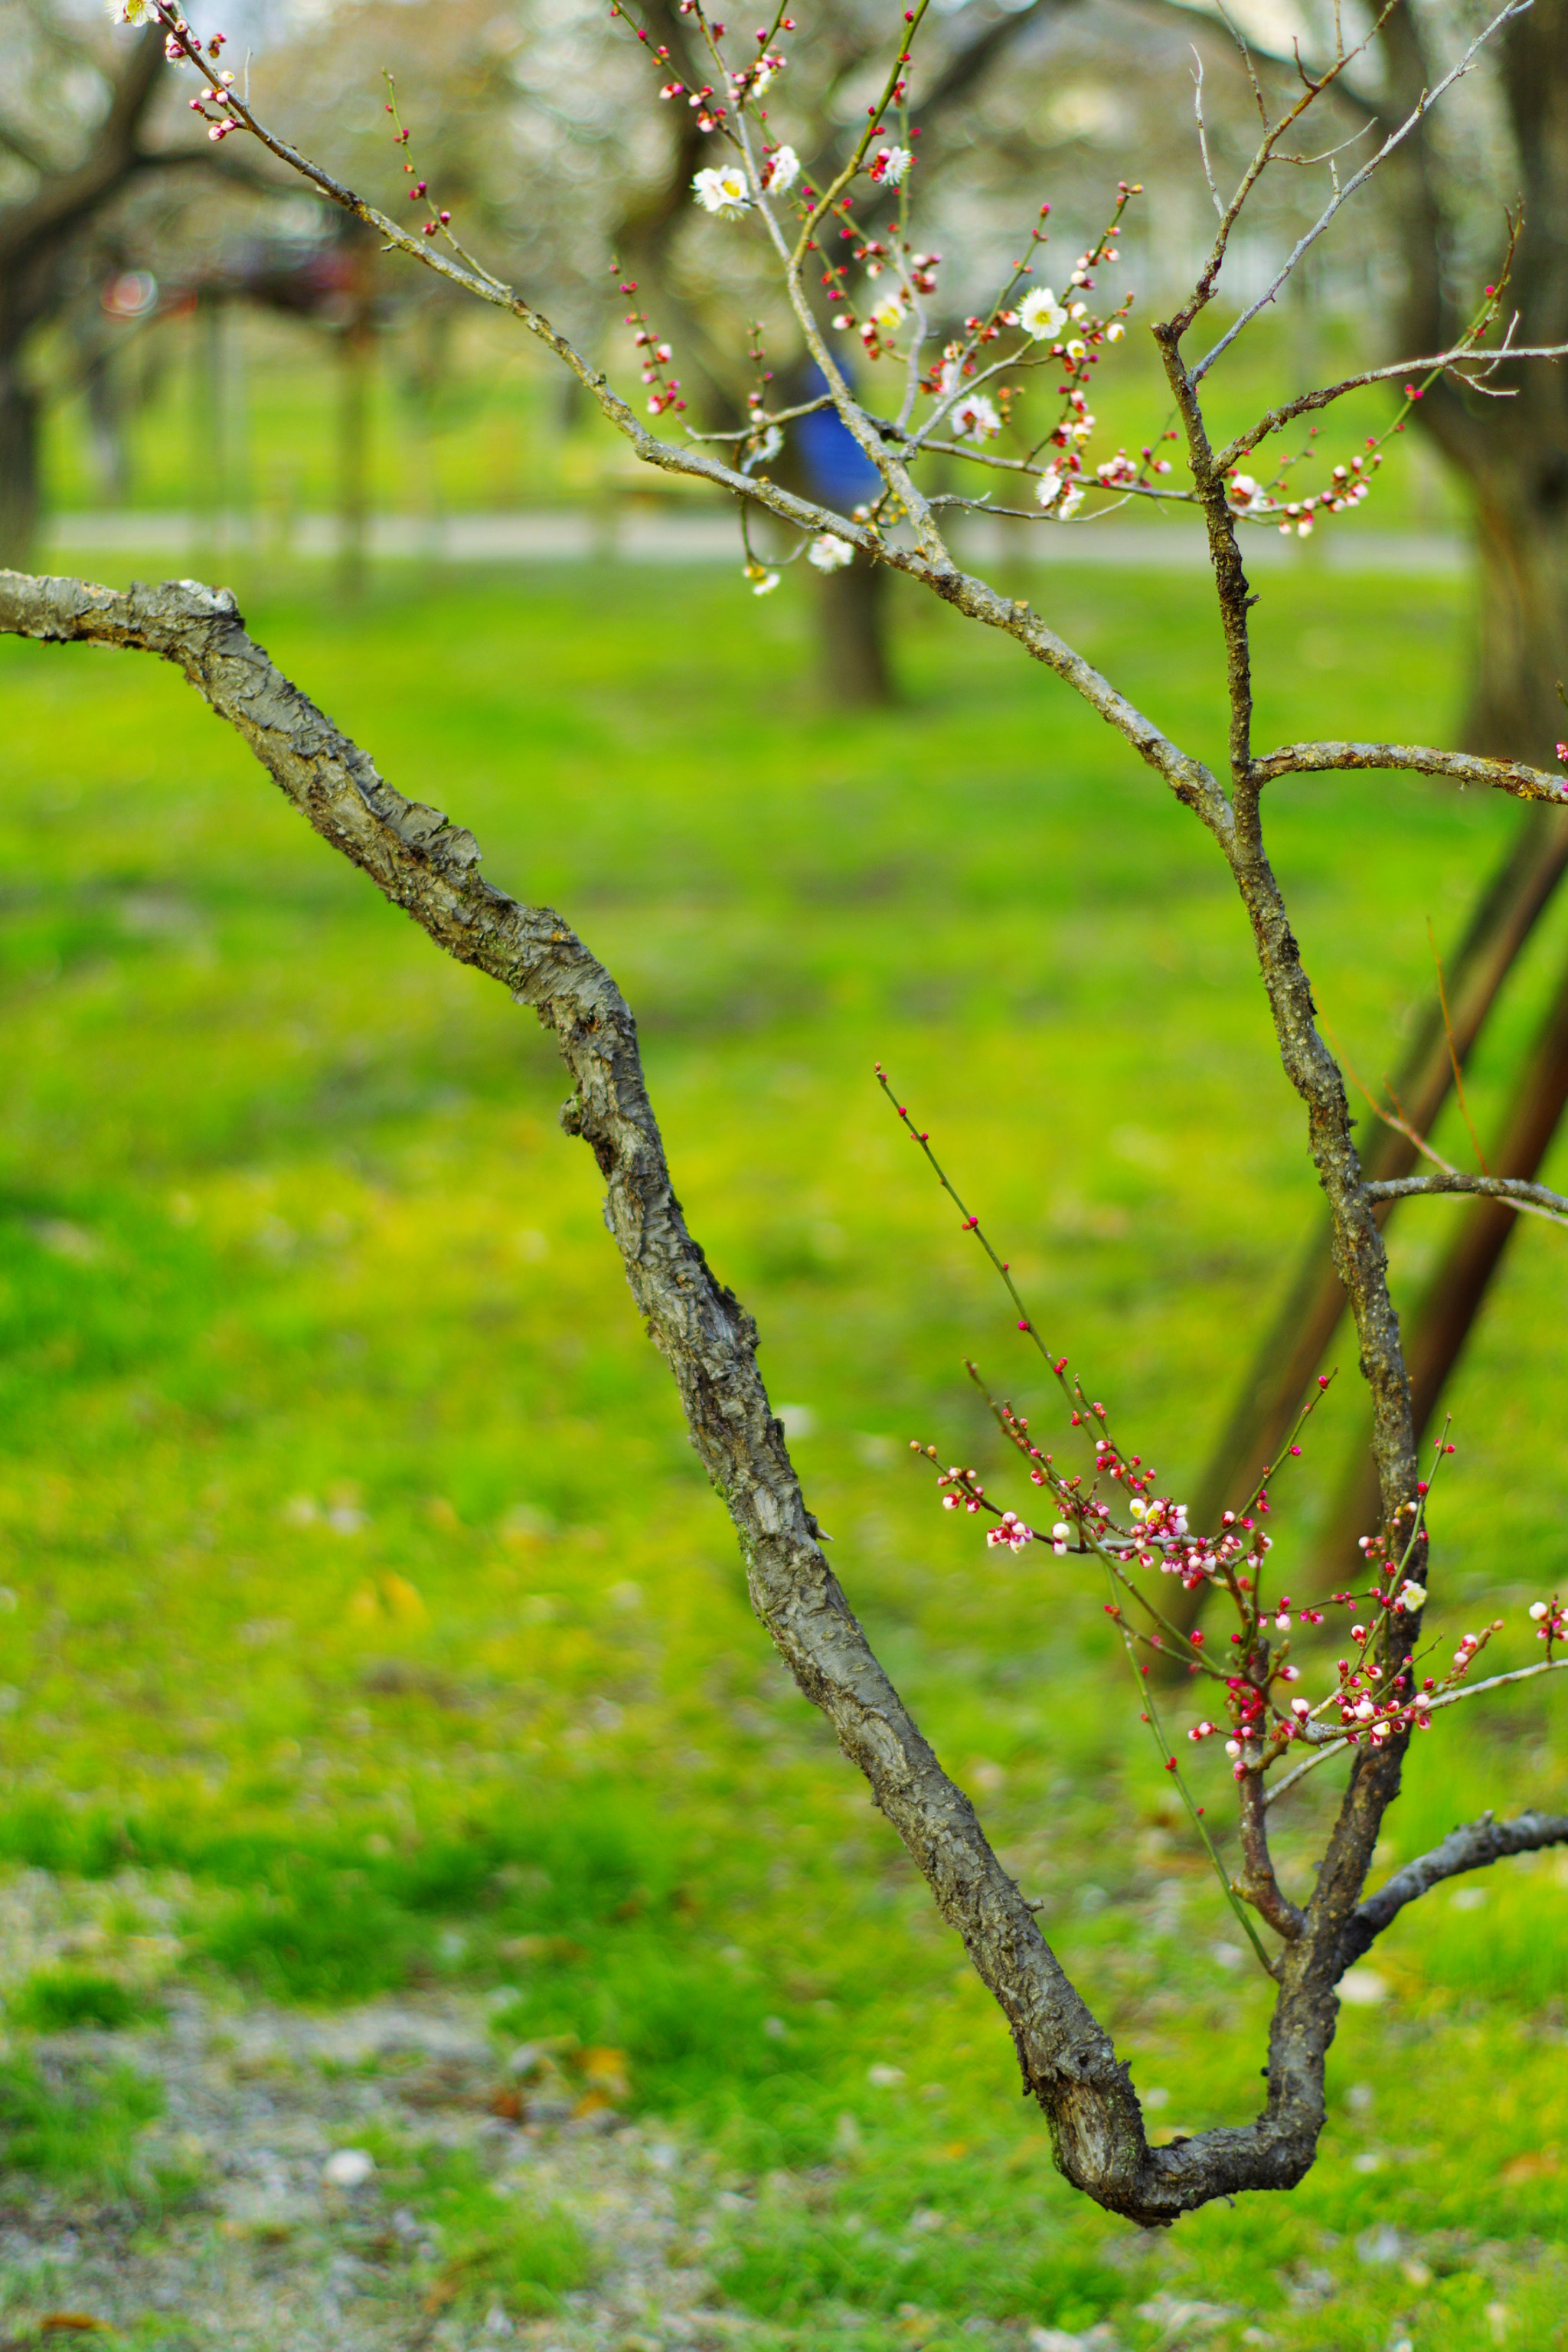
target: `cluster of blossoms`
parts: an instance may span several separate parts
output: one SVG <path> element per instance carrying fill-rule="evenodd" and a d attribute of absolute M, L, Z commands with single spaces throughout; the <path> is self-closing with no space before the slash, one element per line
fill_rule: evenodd
<path fill-rule="evenodd" d="M 656 417 L 668 410 L 683 411 L 688 404 L 679 396 L 680 379 L 668 373 L 673 348 L 656 335 L 644 312 L 635 307 L 626 314 L 625 324 L 634 329 L 634 346 L 642 357 L 642 381 L 648 386 L 647 411 Z M 637 280 L 618 281 L 618 266 L 614 264 L 621 294 L 631 299 L 637 293 Z"/>
<path fill-rule="evenodd" d="M 1052 1554 L 1096 1559 L 1148 1622 L 1140 1626 L 1117 1598 L 1105 1604 L 1125 1642 L 1184 1661 L 1190 1675 L 1205 1675 L 1224 1687 L 1226 1724 L 1203 1716 L 1185 1734 L 1194 1747 L 1226 1731 L 1234 1778 L 1262 1772 L 1292 1746 L 1378 1748 L 1397 1733 L 1430 1727 L 1433 1708 L 1458 1691 L 1477 1657 L 1503 1626 L 1502 1619 L 1461 1637 L 1447 1672 L 1415 1684 L 1415 1659 L 1405 1643 L 1427 1600 L 1426 1590 L 1403 1569 L 1416 1549 L 1428 1482 L 1410 1506 L 1396 1558 L 1375 1538 L 1363 1540 L 1380 1563 L 1370 1590 L 1334 1593 L 1331 1601 L 1352 1612 L 1351 1654 L 1338 1660 L 1332 1689 L 1316 1703 L 1294 1692 L 1302 1670 L 1289 1658 L 1291 1630 L 1323 1626 L 1323 1610 L 1262 1596 L 1263 1574 L 1273 1540 L 1260 1523 L 1268 1514 L 1268 1488 L 1261 1485 L 1244 1512 L 1226 1511 L 1214 1536 L 1194 1535 L 1184 1506 L 1156 1492 L 1153 1468 L 1121 1449 L 1106 1426 L 1105 1408 L 1064 1379 L 1066 1358 L 1050 1365 L 1071 1402 L 1071 1422 L 1086 1430 L 1093 1447 L 1094 1477 L 1062 1473 L 1030 1437 L 1028 1422 L 1005 1403 L 991 1405 L 1000 1431 L 1026 1462 L 1030 1483 L 1048 1493 L 1061 1513 L 1047 1533 L 994 1501 L 974 1469 L 955 1464 L 938 1473 L 942 1507 L 990 1517 L 984 1542 L 1016 1555 L 1032 1544 L 1048 1542 Z M 1231 1599 L 1238 1622 L 1224 1658 L 1211 1656 L 1205 1631 L 1173 1626 L 1132 1580 L 1133 1571 L 1152 1570 L 1177 1577 L 1189 1593 L 1204 1584 Z M 1568 1640 L 1568 1610 L 1556 1598 L 1530 1609 L 1540 1639 Z M 935 1461 L 935 1449 L 911 1440 L 911 1450 Z"/>
<path fill-rule="evenodd" d="M 1547 1643 L 1549 1657 L 1552 1643 L 1568 1638 L 1568 1610 L 1554 1594 L 1551 1601 L 1537 1601 L 1531 1606 L 1529 1614 L 1536 1626 L 1536 1638 Z"/>
<path fill-rule="evenodd" d="M 669 79 L 661 85 L 659 94 L 667 102 L 684 96 L 701 132 L 708 135 L 725 125 L 731 108 L 738 111 L 765 90 L 787 65 L 785 55 L 769 46 L 773 36 L 763 29 L 755 36 L 761 54 L 743 68 L 724 71 L 729 107 L 717 96 L 714 85 L 705 82 L 692 89 L 679 79 Z M 655 43 L 649 31 L 632 24 L 631 30 L 658 63 L 668 67 L 671 61 L 668 47 Z M 684 17 L 697 14 L 696 0 L 679 0 L 679 12 Z M 631 23 L 627 10 L 612 0 L 611 15 Z M 795 31 L 795 21 L 785 16 L 773 30 Z M 706 28 L 716 41 L 726 29 L 721 23 Z"/>
<path fill-rule="evenodd" d="M 450 227 L 451 213 L 437 206 L 428 198 L 428 183 L 416 177 L 408 191 L 409 201 L 426 205 L 428 215 L 422 226 L 422 233 L 428 237 L 436 236 L 441 228 Z M 416 168 L 407 153 L 411 134 L 398 119 L 396 102 L 395 94 L 385 103 L 385 111 L 395 119 L 394 142 L 405 151 L 403 168 L 405 174 L 413 177 Z M 389 75 L 387 84 L 390 90 L 394 86 Z"/>
<path fill-rule="evenodd" d="M 1263 488 L 1254 477 L 1238 469 L 1232 473 L 1226 488 L 1231 509 L 1239 519 L 1279 518 L 1279 528 L 1283 535 L 1310 536 L 1316 516 L 1355 509 L 1370 494 L 1371 476 L 1383 465 L 1383 453 L 1369 440 L 1370 463 L 1358 454 L 1346 465 L 1334 466 L 1328 489 L 1295 499 L 1285 497 L 1284 466 L 1272 484 Z"/>
<path fill-rule="evenodd" d="M 207 89 L 189 101 L 190 110 L 207 125 L 209 141 L 217 143 L 243 126 L 229 97 L 236 77 L 218 64 L 228 37 L 220 32 L 202 39 L 168 0 L 108 0 L 108 13 L 114 21 L 135 26 L 160 22 L 165 29 L 164 55 L 171 64 L 206 60 L 212 68 Z"/>
<path fill-rule="evenodd" d="M 1125 337 L 1133 295 L 1102 314 L 1090 308 L 1097 272 L 1121 258 L 1117 240 L 1128 205 L 1143 193 L 1141 184 L 1120 182 L 1112 218 L 1053 284 L 1029 284 L 1051 206 L 1042 205 L 1026 252 L 988 311 L 966 317 L 932 362 L 921 356 L 929 329 L 924 302 L 936 292 L 939 254 L 917 250 L 905 235 L 905 206 L 896 206 L 897 228 L 874 235 L 856 220 L 850 188 L 855 179 L 878 200 L 907 185 L 921 133 L 903 116 L 910 43 L 920 11 L 905 10 L 905 28 L 884 95 L 866 109 L 866 124 L 849 168 L 823 200 L 805 180 L 797 151 L 770 136 L 762 99 L 787 66 L 779 37 L 797 28 L 784 15 L 755 31 L 756 54 L 733 65 L 720 46 L 726 28 L 705 16 L 700 0 L 678 0 L 681 16 L 695 17 L 713 78 L 694 85 L 675 77 L 659 85 L 665 100 L 685 100 L 703 131 L 718 131 L 740 149 L 748 113 L 763 133 L 758 162 L 738 152 L 693 174 L 694 202 L 712 218 L 739 224 L 766 197 L 794 197 L 805 252 L 817 254 L 829 327 L 857 336 L 868 361 L 901 360 L 932 407 L 918 425 L 911 419 L 912 389 L 898 421 L 907 464 L 942 452 L 1031 476 L 1037 515 L 1055 523 L 1073 520 L 1092 492 L 1111 502 L 1140 495 L 1193 499 L 1195 491 L 1165 488 L 1173 466 L 1163 445 L 1180 438 L 1173 425 L 1154 443 L 1096 457 L 1091 446 L 1100 423 L 1090 402 L 1093 369 Z M 1321 517 L 1355 510 L 1383 461 L 1382 441 L 1369 438 L 1365 451 L 1333 467 L 1325 486 L 1295 498 L 1287 477 L 1304 451 L 1282 461 L 1269 480 L 1243 470 L 1251 447 L 1242 447 L 1226 486 L 1230 514 L 1308 538 Z M 1021 455 L 1002 455 L 997 446 L 1019 420 L 1025 384 L 1001 377 L 1052 366 L 1059 371 L 1057 414 Z M 649 333 L 639 340 L 651 415 L 681 408 L 677 381 L 663 374 L 672 354 Z M 833 531 L 816 531 L 804 549 L 815 569 L 832 570 L 847 560 Z M 625 20 L 660 67 L 669 68 L 671 51 L 633 23 L 626 0 L 611 0 L 611 14 Z M 878 530 L 898 515 L 898 499 L 888 488 L 855 516 Z M 753 398 L 746 454 L 755 463 L 762 433 L 782 428 Z M 749 559 L 746 574 L 760 595 L 777 584 L 778 573 Z M 851 283 L 851 264 L 864 266 L 865 286 Z M 1423 387 L 1407 385 L 1407 402 L 1421 398 Z"/>

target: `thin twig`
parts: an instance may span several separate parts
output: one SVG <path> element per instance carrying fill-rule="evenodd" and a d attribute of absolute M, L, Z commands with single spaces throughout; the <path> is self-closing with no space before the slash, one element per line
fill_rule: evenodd
<path fill-rule="evenodd" d="M 1410 1177 L 1369 1182 L 1365 1188 L 1369 1197 L 1375 1201 L 1446 1194 L 1470 1194 L 1504 1200 L 1522 1213 L 1535 1213 L 1554 1223 L 1568 1220 L 1568 1198 L 1526 1180 L 1472 1174 L 1466 1171 L 1446 1169 L 1432 1177 Z M 1406 1132 L 1410 1132 L 1403 1121 L 1394 1121 Z"/>
<path fill-rule="evenodd" d="M 1311 226 L 1302 234 L 1263 294 L 1253 300 L 1190 372 L 1194 386 L 1243 331 L 1277 296 L 1305 254 L 1329 226 L 1340 209 L 1405 140 L 1451 86 L 1467 72 L 1482 47 L 1506 24 L 1527 11 L 1531 0 L 1511 0 L 1470 43 L 1460 58 L 1429 92 L 1425 92 L 1407 118 L 1390 133 L 1375 155 L 1340 187 Z M 1314 98 L 1352 59 L 1342 58 L 1311 90 Z M 1391 12 L 1385 7 L 1377 22 Z"/>
<path fill-rule="evenodd" d="M 1500 1675 L 1474 1685 L 1463 1685 L 1432 1697 L 1419 1711 L 1425 1715 L 1513 1684 L 1533 1679 L 1549 1673 L 1568 1669 L 1568 1658 L 1557 1658 Z M 1338 1753 L 1353 1752 L 1347 1742 L 1320 1748 L 1267 1791 L 1265 1805 L 1271 1804 L 1319 1765 Z"/>

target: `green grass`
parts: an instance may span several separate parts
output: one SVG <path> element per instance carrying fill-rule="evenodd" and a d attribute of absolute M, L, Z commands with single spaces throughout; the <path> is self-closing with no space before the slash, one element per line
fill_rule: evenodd
<path fill-rule="evenodd" d="M 34 1971 L 7 2002 L 6 2015 L 13 2026 L 50 2033 L 86 2026 L 113 2031 L 139 2021 L 148 2014 L 150 2005 L 144 1994 L 117 1978 L 64 1964 Z"/>
<path fill-rule="evenodd" d="M 0 664 L 9 758 L 0 823 L 6 1116 L 0 1155 L 0 1646 L 7 1700 L 0 1853 L 68 1875 L 159 1873 L 184 1893 L 186 1967 L 265 1995 L 328 2002 L 422 1981 L 491 1989 L 500 2034 L 623 2053 L 632 2108 L 696 2134 L 739 2199 L 712 2258 L 725 2294 L 800 2344 L 948 2342 L 974 2314 L 1160 2340 L 1150 2295 L 1199 2296 L 1306 2352 L 1489 2347 L 1500 2304 L 1519 2344 L 1562 2342 L 1568 2103 L 1562 2070 L 1568 1884 L 1550 1856 L 1491 1873 L 1479 1910 L 1436 1895 L 1373 1955 L 1388 1998 L 1342 2017 L 1321 2162 L 1300 2192 L 1206 2211 L 1151 2247 L 1064 2188 L 998 2019 L 885 1825 L 751 1620 L 731 1536 L 687 1444 L 667 1375 L 631 1317 L 589 1159 L 554 1124 L 566 1077 L 549 1044 L 498 991 L 438 955 L 300 825 L 240 748 L 162 666 L 5 643 Z M 1258 2103 L 1266 2008 L 1107 1655 L 1097 1603 L 1051 1562 L 999 1560 L 935 1509 L 907 1439 L 1000 1471 L 961 1360 L 1038 1406 L 1010 1314 L 870 1082 L 880 1056 L 1007 1250 L 1041 1320 L 1180 1490 L 1195 1477 L 1315 1202 L 1297 1106 L 1277 1068 L 1246 928 L 1204 835 L 1065 690 L 933 604 L 898 604 L 902 707 L 853 720 L 817 709 L 796 588 L 758 606 L 728 577 L 565 573 L 384 584 L 357 611 L 300 584 L 252 612 L 256 634 L 399 783 L 475 827 L 494 881 L 558 906 L 612 966 L 634 1006 L 682 1202 L 714 1265 L 759 1317 L 770 1394 L 811 1416 L 794 1449 L 853 1606 L 1132 2064 L 1162 2131 L 1246 2117 Z M 1268 821 L 1320 1004 L 1359 1065 L 1377 1072 L 1429 977 L 1426 914 L 1447 949 L 1518 813 L 1393 777 L 1273 786 Z M 1561 1237 L 1521 1229 L 1452 1399 L 1460 1448 L 1436 1510 L 1435 1591 L 1455 1629 L 1551 1588 L 1568 1553 Z M 1447 586 L 1307 576 L 1265 584 L 1259 737 L 1451 729 L 1468 624 Z M 1218 637 L 1181 582 L 1092 576 L 1051 591 L 1049 618 L 1196 750 L 1215 753 Z M 1531 1689 L 1420 1740 L 1382 1861 L 1402 1859 L 1484 1808 L 1564 1801 L 1568 1743 Z M 1352 1381 L 1341 1381 L 1275 1525 L 1287 1580 L 1361 1432 Z M 1469 1088 L 1484 1132 L 1568 945 L 1562 912 L 1535 941 Z M 1442 1206 L 1394 1227 L 1398 1296 L 1415 1297 L 1449 1226 Z M 1302 1888 L 1331 1795 L 1321 1774 L 1283 1837 L 1288 1876 Z M 1217 1813 L 1228 1782 L 1207 1756 L 1194 1769 Z"/>
<path fill-rule="evenodd" d="M 416 2151 L 412 2164 L 389 2175 L 391 2187 L 405 2187 L 416 2210 L 434 2231 L 440 2252 L 426 2297 L 434 2306 L 481 2311 L 495 2305 L 521 2316 L 558 2310 L 563 2295 L 586 2284 L 595 2268 L 590 2247 L 570 2213 L 556 2204 L 531 2202 L 526 2194 L 504 2194 L 492 2184 L 471 2152 L 431 2147 Z"/>
<path fill-rule="evenodd" d="M 145 2196 L 150 2184 L 135 2147 L 139 2132 L 160 2113 L 158 2086 L 128 2067 L 80 2071 L 68 2082 L 52 2079 L 26 2057 L 11 2056 L 0 2062 L 0 2179 L 10 2173 L 30 2174 L 62 2190 L 121 2196 Z"/>

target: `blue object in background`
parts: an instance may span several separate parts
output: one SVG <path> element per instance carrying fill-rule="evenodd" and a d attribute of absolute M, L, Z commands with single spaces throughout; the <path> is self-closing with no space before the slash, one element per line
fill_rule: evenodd
<path fill-rule="evenodd" d="M 835 410 L 827 408 L 800 419 L 794 428 L 812 494 L 821 502 L 843 510 L 872 499 L 881 488 L 880 478 Z M 826 378 L 814 361 L 804 373 L 800 397 L 806 401 L 827 391 Z"/>

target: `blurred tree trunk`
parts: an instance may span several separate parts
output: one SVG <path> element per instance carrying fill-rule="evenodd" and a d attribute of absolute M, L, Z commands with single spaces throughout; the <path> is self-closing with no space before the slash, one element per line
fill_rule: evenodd
<path fill-rule="evenodd" d="M 352 600 L 363 593 L 368 572 L 369 454 L 372 338 L 368 326 L 358 321 L 341 331 L 338 337 L 339 388 L 338 476 L 338 577 L 341 592 Z"/>
<path fill-rule="evenodd" d="M 1415 415 L 1473 496 L 1479 565 L 1479 627 L 1466 729 L 1470 749 L 1544 764 L 1564 727 L 1554 682 L 1568 676 L 1568 369 L 1548 365 L 1499 372 L 1510 397 L 1501 401 L 1465 394 L 1447 379 L 1430 387 Z M 1499 35 L 1500 84 L 1518 157 L 1522 218 L 1506 307 L 1520 313 L 1516 341 L 1524 347 L 1568 342 L 1568 0 L 1535 0 Z M 1479 289 L 1467 289 L 1462 305 L 1454 301 L 1457 202 L 1425 121 L 1394 160 L 1407 288 L 1401 322 L 1402 347 L 1413 354 L 1443 349 L 1460 330 Z M 1418 21 L 1400 6 L 1381 35 L 1391 79 L 1387 125 L 1410 110 L 1435 79 Z"/>
<path fill-rule="evenodd" d="M 1256 1486 L 1278 1454 L 1343 1316 L 1345 1297 L 1323 1229 L 1313 1232 L 1290 1291 L 1251 1369 L 1225 1436 L 1206 1469 L 1194 1504 L 1194 1524 L 1210 1525 Z M 1455 1049 L 1463 1064 L 1568 865 L 1568 815 L 1542 808 L 1527 811 L 1509 858 L 1483 894 L 1447 979 Z M 1394 1081 L 1406 1115 L 1421 1133 L 1435 1124 L 1453 1083 L 1448 1041 L 1440 1005 L 1430 1001 Z M 1361 1155 L 1368 1178 L 1383 1181 L 1410 1173 L 1418 1154 L 1405 1135 L 1373 1123 Z"/>
<path fill-rule="evenodd" d="M 342 593 L 351 600 L 363 593 L 368 575 L 368 532 L 370 504 L 370 462 L 375 333 L 375 267 L 377 242 L 374 235 L 351 223 L 346 235 L 347 269 L 342 287 L 342 314 L 335 332 L 339 370 L 338 458 L 338 577 Z"/>
<path fill-rule="evenodd" d="M 886 618 L 889 575 L 885 567 L 858 559 L 853 564 L 819 580 L 817 597 L 822 678 L 826 698 L 838 709 L 886 706 L 895 698 L 889 659 Z"/>
<path fill-rule="evenodd" d="M 0 352 L 0 566 L 20 570 L 29 568 L 39 517 L 39 479 L 38 470 L 39 404 L 22 371 L 19 352 Z"/>
<path fill-rule="evenodd" d="M 1427 1428 L 1437 1412 L 1444 1390 L 1519 1221 L 1519 1213 L 1503 1201 L 1478 1198 L 1468 1207 L 1437 1275 L 1413 1318 L 1405 1345 L 1412 1391 L 1413 1420 L 1418 1433 Z M 1534 1181 L 1568 1104 L 1568 971 L 1564 971 L 1489 1162 L 1494 1175 Z M 1318 1555 L 1323 1581 L 1337 1584 L 1364 1568 L 1356 1539 L 1378 1528 L 1382 1506 L 1370 1452 L 1359 1455 L 1342 1490 Z"/>
<path fill-rule="evenodd" d="M 0 209 L 0 563 L 21 570 L 29 565 L 40 512 L 39 400 L 26 373 L 28 343 L 38 328 L 58 314 L 68 290 L 68 262 L 73 244 L 135 174 L 164 160 L 141 149 L 140 132 L 164 65 L 164 34 L 153 24 L 130 49 L 110 88 L 108 102 L 79 160 L 65 169 L 51 167 L 46 153 L 16 125 L 0 121 L 0 142 L 30 172 L 34 184 L 31 194 Z"/>

